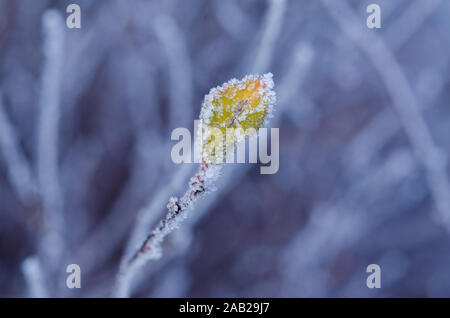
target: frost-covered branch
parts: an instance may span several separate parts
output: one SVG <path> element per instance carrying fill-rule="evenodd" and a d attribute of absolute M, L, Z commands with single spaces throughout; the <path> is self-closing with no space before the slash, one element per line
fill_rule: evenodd
<path fill-rule="evenodd" d="M 42 200 L 45 232 L 40 245 L 43 259 L 49 266 L 50 273 L 61 259 L 64 246 L 63 240 L 64 223 L 62 213 L 63 201 L 60 186 L 58 163 L 58 153 L 60 108 L 63 56 L 63 46 L 65 25 L 62 17 L 57 10 L 48 10 L 43 15 L 42 19 L 44 38 L 44 63 L 41 87 L 41 94 L 39 104 L 40 110 L 38 122 L 37 141 L 37 158 L 38 182 Z"/>
<path fill-rule="evenodd" d="M 429 16 L 438 6 L 441 2 L 441 0 L 429 0 L 427 1 L 417 0 L 404 11 L 400 17 L 395 19 L 392 25 L 389 26 L 389 31 L 385 32 L 386 42 L 390 45 L 391 49 L 395 51 L 403 47 L 404 44 L 420 29 L 424 22 Z M 391 30 L 395 30 L 397 32 L 392 32 Z M 414 24 L 410 22 L 414 20 Z"/>
<path fill-rule="evenodd" d="M 162 253 L 161 245 L 165 237 L 173 231 L 186 216 L 186 212 L 192 209 L 197 199 L 214 189 L 214 183 L 220 175 L 227 149 L 234 148 L 238 142 L 242 142 L 242 137 L 250 137 L 271 117 L 276 98 L 273 89 L 274 85 L 271 72 L 262 76 L 246 76 L 240 81 L 233 79 L 221 86 L 210 90 L 209 94 L 205 96 L 200 115 L 199 129 L 203 132 L 199 135 L 195 148 L 201 153 L 202 163 L 199 169 L 189 183 L 189 188 L 181 198 L 171 197 L 167 206 L 168 212 L 166 216 L 146 238 L 139 248 L 129 259 L 122 263 L 116 285 L 115 295 L 119 297 L 125 297 L 129 295 L 133 278 L 139 268 L 149 260 L 159 259 Z M 244 125 L 254 129 L 250 133 L 250 129 L 245 132 L 236 131 L 233 139 L 218 138 L 218 134 L 212 137 L 211 133 L 219 131 L 222 137 L 231 128 L 240 128 Z M 239 110 L 235 110 L 239 104 Z"/>
<path fill-rule="evenodd" d="M 160 215 L 161 208 L 172 193 L 177 192 L 177 188 L 182 186 L 184 180 L 188 179 L 188 174 L 192 172 L 192 167 L 188 165 L 183 165 L 171 179 L 171 182 L 166 186 L 159 189 L 148 204 L 138 212 L 135 224 L 130 235 L 125 251 L 125 255 L 129 255 L 143 239 L 148 231 L 149 227 L 155 222 Z"/>
<path fill-rule="evenodd" d="M 283 20 L 284 13 L 286 9 L 286 0 L 270 0 L 270 6 L 263 23 L 264 27 L 261 34 L 262 37 L 256 52 L 257 54 L 253 66 L 253 72 L 265 72 L 269 66 L 272 59 L 273 53 L 276 48 L 276 41 L 280 33 Z"/>
<path fill-rule="evenodd" d="M 271 120 L 271 126 L 279 127 L 281 120 L 283 114 L 288 114 L 291 108 L 291 104 L 302 109 L 300 105 L 294 103 L 294 99 L 298 96 L 299 90 L 307 73 L 313 62 L 315 54 L 314 50 L 309 43 L 299 42 L 293 49 L 289 63 L 290 67 L 286 75 L 284 75 L 278 90 L 278 95 L 277 110 Z M 189 250 L 191 240 L 185 238 L 193 236 L 193 229 L 221 199 L 237 184 L 238 184 L 252 167 L 248 165 L 241 166 L 235 165 L 230 166 L 225 166 L 221 178 L 217 181 L 217 186 L 220 190 L 211 193 L 196 206 L 195 213 L 191 217 L 191 221 L 183 229 L 185 233 L 181 234 L 184 239 L 183 245 L 177 241 L 170 255 L 158 263 L 159 268 L 170 262 L 174 257 L 179 256 L 185 257 Z M 306 120 L 309 114 L 305 114 Z M 268 147 L 264 143 L 263 148 Z"/>
<path fill-rule="evenodd" d="M 19 197 L 25 205 L 32 205 L 36 199 L 36 185 L 29 162 L 22 150 L 20 144 L 19 137 L 6 113 L 4 105 L 2 92 L 0 90 L 0 148 L 8 169 L 8 176 L 12 186 Z"/>
<path fill-rule="evenodd" d="M 60 110 L 60 92 L 62 76 L 61 72 L 63 57 L 63 33 L 64 27 L 62 18 L 57 11 L 50 10 L 44 13 L 43 20 L 43 27 L 45 39 L 44 46 L 45 63 L 42 78 L 39 121 L 38 126 L 38 174 L 39 182 L 44 204 L 44 209 L 49 213 L 54 214 L 59 213 L 62 204 L 60 190 L 58 172 L 58 145 Z"/>
<path fill-rule="evenodd" d="M 120 297 L 124 297 L 129 295 L 132 280 L 138 269 L 149 260 L 157 260 L 162 256 L 161 245 L 166 236 L 179 227 L 180 223 L 186 218 L 189 210 L 193 209 L 195 202 L 201 197 L 213 189 L 212 187 L 220 172 L 221 166 L 210 166 L 207 164 L 202 164 L 201 167 L 191 179 L 189 183 L 189 188 L 181 198 L 171 197 L 167 206 L 168 212 L 166 216 L 145 239 L 137 251 L 133 254 L 131 258 L 123 264 L 118 278 L 116 296 Z"/>

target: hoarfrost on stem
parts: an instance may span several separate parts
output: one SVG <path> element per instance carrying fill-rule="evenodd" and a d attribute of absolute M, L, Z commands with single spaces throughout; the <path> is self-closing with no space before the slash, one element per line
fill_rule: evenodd
<path fill-rule="evenodd" d="M 267 117 L 271 115 L 275 101 L 274 85 L 271 72 L 261 76 L 247 75 L 240 81 L 233 79 L 219 87 L 211 89 L 209 93 L 204 99 L 200 116 L 200 128 L 204 130 L 213 128 L 226 130 L 231 127 L 242 127 L 254 133 L 267 122 Z M 129 296 L 132 280 L 137 270 L 149 260 L 156 260 L 162 257 L 162 250 L 161 245 L 165 237 L 180 226 L 181 222 L 187 217 L 187 213 L 194 208 L 195 202 L 207 193 L 215 190 L 214 183 L 220 176 L 222 164 L 214 164 L 224 153 L 216 150 L 220 148 L 216 141 L 205 140 L 204 133 L 202 143 L 202 163 L 196 174 L 190 179 L 188 189 L 181 198 L 171 196 L 167 205 L 168 212 L 151 233 L 145 239 L 138 249 L 129 259 L 122 263 L 116 286 L 116 296 L 122 297 Z M 232 141 L 233 148 L 237 142 L 244 142 L 242 136 L 237 136 Z"/>

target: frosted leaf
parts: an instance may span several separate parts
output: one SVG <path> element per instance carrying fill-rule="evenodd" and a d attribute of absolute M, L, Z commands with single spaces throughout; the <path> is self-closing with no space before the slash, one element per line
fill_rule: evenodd
<path fill-rule="evenodd" d="M 240 128 L 247 132 L 248 128 L 253 134 L 266 123 L 268 118 L 272 117 L 272 112 L 274 104 L 276 100 L 273 89 L 274 85 L 271 72 L 261 76 L 249 75 L 240 80 L 233 79 L 219 87 L 212 89 L 209 94 L 205 97 L 200 115 L 200 119 L 202 130 L 202 153 L 203 161 L 207 163 L 221 163 L 225 157 L 227 147 L 236 145 L 234 139 L 228 139 L 225 144 L 227 128 Z M 239 141 L 243 141 L 240 137 Z"/>

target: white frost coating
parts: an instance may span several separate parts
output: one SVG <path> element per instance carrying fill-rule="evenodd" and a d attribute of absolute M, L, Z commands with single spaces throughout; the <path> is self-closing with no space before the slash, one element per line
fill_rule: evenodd
<path fill-rule="evenodd" d="M 200 120 L 206 125 L 210 124 L 210 121 L 215 111 L 213 101 L 220 95 L 225 93 L 227 89 L 235 87 L 235 90 L 244 90 L 246 82 L 250 82 L 259 79 L 262 85 L 258 92 L 258 97 L 261 97 L 261 103 L 258 107 L 249 109 L 241 115 L 246 114 L 250 114 L 262 109 L 266 104 L 268 111 L 266 118 L 272 118 L 273 107 L 276 101 L 276 95 L 273 90 L 274 86 L 273 77 L 272 73 L 269 72 L 261 76 L 255 75 L 247 75 L 241 81 L 234 78 L 230 80 L 226 83 L 210 90 L 209 94 L 205 96 L 200 116 Z M 248 86 L 246 90 L 252 91 L 255 84 L 253 83 Z M 235 95 L 226 97 L 233 98 Z M 268 123 L 267 119 L 264 124 Z M 231 90 L 234 94 L 235 91 Z"/>
<path fill-rule="evenodd" d="M 152 237 L 147 244 L 144 244 L 143 249 L 148 259 L 159 259 L 162 255 L 160 246 L 164 238 L 175 229 L 179 228 L 180 223 L 188 217 L 187 213 L 193 209 L 194 205 L 198 198 L 212 191 L 211 187 L 220 175 L 221 170 L 220 166 L 208 166 L 202 165 L 194 177 L 191 178 L 189 184 L 189 188 L 184 195 L 180 198 L 172 196 L 167 205 L 168 212 L 165 219 L 163 219 L 157 227 L 152 232 Z"/>
<path fill-rule="evenodd" d="M 59 130 L 62 72 L 64 53 L 64 20 L 58 11 L 50 9 L 44 13 L 42 19 L 44 38 L 44 52 L 45 60 L 42 77 L 40 103 L 40 109 L 37 136 L 38 141 L 37 152 L 37 167 L 38 183 L 43 203 L 43 212 L 48 223 L 49 230 L 42 242 L 46 242 L 44 248 L 45 256 L 55 267 L 62 256 L 64 248 L 63 244 L 64 220 L 62 215 L 63 201 L 59 179 L 58 156 Z"/>
<path fill-rule="evenodd" d="M 220 175 L 221 166 L 217 166 L 202 164 L 197 173 L 190 179 L 188 191 L 180 198 L 171 197 L 167 205 L 168 212 L 166 216 L 146 238 L 138 250 L 127 262 L 123 263 L 118 278 L 116 288 L 116 297 L 127 297 L 130 292 L 132 280 L 140 267 L 150 260 L 156 260 L 162 257 L 162 253 L 161 244 L 166 236 L 179 227 L 181 223 L 188 216 L 188 212 L 193 209 L 195 202 L 201 197 L 210 192 L 215 190 L 214 183 Z"/>

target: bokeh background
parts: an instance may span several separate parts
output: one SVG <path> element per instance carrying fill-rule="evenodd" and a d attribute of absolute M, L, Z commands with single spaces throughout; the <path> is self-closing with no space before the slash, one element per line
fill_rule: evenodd
<path fill-rule="evenodd" d="M 182 194 L 196 165 L 175 165 L 170 158 L 170 132 L 177 127 L 193 128 L 193 120 L 198 117 L 203 97 L 213 87 L 251 73 L 273 72 L 278 101 L 270 126 L 280 128 L 280 166 L 277 175 L 260 175 L 258 165 L 227 165 L 216 192 L 203 199 L 178 231 L 165 240 L 163 259 L 144 266 L 134 282 L 131 297 L 347 297 L 450 296 L 450 194 L 448 160 L 450 145 L 450 37 L 450 2 L 446 0 L 413 0 L 334 1 L 290 0 L 90 1 L 0 0 L 0 297 L 58 296 L 63 297 L 107 297 L 113 295 L 116 276 L 122 259 L 163 215 L 169 196 Z M 82 29 L 68 29 L 65 24 L 66 8 L 71 2 L 81 5 Z M 79 264 L 82 272 L 82 289 L 66 289 L 67 264 Z M 368 29 L 366 7 L 372 2 L 381 6 L 382 29 Z M 366 288 L 366 267 L 373 263 L 381 265 L 381 289 Z"/>

